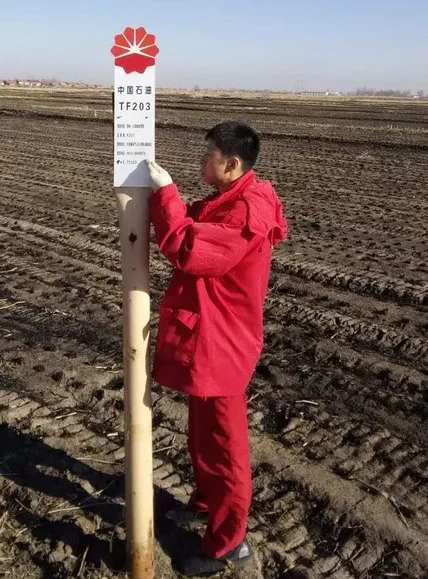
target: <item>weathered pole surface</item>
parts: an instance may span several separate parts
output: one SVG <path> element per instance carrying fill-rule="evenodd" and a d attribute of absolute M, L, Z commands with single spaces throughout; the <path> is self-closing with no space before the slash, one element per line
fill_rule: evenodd
<path fill-rule="evenodd" d="M 151 190 L 146 188 L 115 188 L 119 216 L 122 257 L 123 295 L 123 353 L 124 375 L 126 484 L 126 517 L 128 556 L 128 566 L 132 579 L 151 579 L 154 575 L 154 554 L 152 455 L 152 420 L 149 353 L 150 299 L 149 294 L 149 224 L 147 208 L 147 197 Z"/>
<path fill-rule="evenodd" d="M 117 35 L 111 51 L 115 58 L 114 123 L 114 185 L 119 218 L 122 260 L 123 296 L 123 349 L 125 413 L 126 513 L 128 569 L 132 579 L 153 579 L 154 573 L 153 483 L 152 470 L 152 415 L 149 348 L 150 312 L 149 279 L 149 243 L 150 225 L 148 211 L 148 196 L 151 192 L 149 175 L 144 160 L 154 160 L 155 104 L 155 57 L 159 51 L 155 43 L 155 37 L 147 33 L 144 28 L 128 28 L 121 34 Z"/>

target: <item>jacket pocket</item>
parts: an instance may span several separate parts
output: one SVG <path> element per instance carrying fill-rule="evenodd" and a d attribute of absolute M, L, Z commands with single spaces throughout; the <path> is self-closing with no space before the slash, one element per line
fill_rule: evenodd
<path fill-rule="evenodd" d="M 174 309 L 162 306 L 160 309 L 160 317 L 157 344 L 157 355 L 160 362 L 164 361 L 174 361 L 187 366 L 191 365 L 193 362 L 200 317 L 197 313 L 182 309 Z"/>

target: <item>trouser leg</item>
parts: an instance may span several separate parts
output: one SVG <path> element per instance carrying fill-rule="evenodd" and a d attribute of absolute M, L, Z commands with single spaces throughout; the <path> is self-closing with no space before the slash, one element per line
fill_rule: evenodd
<path fill-rule="evenodd" d="M 252 493 L 247 416 L 247 403 L 244 395 L 231 397 L 201 398 L 194 397 L 192 401 L 192 426 L 189 422 L 189 433 L 192 432 L 189 441 L 195 473 L 196 489 L 199 494 L 197 498 L 201 501 L 197 505 L 207 506 L 209 513 L 209 522 L 202 544 L 204 552 L 213 557 L 220 557 L 239 545 L 245 537 Z"/>

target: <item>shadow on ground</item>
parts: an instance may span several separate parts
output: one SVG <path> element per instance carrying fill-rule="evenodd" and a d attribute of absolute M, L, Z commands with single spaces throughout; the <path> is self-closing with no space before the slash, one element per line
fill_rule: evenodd
<path fill-rule="evenodd" d="M 7 509 L 20 528 L 27 528 L 29 532 L 18 537 L 16 543 L 20 550 L 25 550 L 36 565 L 42 569 L 46 579 L 62 577 L 68 566 L 68 572 L 77 572 L 83 555 L 86 551 L 85 563 L 97 567 L 102 565 L 115 572 L 125 569 L 125 538 L 123 530 L 124 516 L 122 503 L 124 495 L 124 476 L 105 474 L 74 458 L 65 452 L 51 447 L 39 439 L 19 432 L 3 424 L 0 428 L 0 460 L 3 483 L 0 489 L 3 499 L 3 510 Z M 164 517 L 166 510 L 179 505 L 172 495 L 159 487 L 155 487 L 155 520 L 156 538 L 162 550 L 174 563 L 187 554 L 194 551 L 199 546 L 199 535 L 177 527 Z M 93 492 L 84 489 L 86 480 Z M 69 559 L 74 562 L 71 569 Z"/>

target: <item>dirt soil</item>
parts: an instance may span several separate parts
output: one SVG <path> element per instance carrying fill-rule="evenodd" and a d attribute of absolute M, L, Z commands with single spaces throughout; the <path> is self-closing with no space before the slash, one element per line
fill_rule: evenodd
<path fill-rule="evenodd" d="M 254 499 L 248 534 L 258 556 L 254 567 L 240 574 L 231 568 L 223 576 L 233 578 L 297 579 L 307 576 L 334 579 L 428 578 L 428 229 L 428 104 L 408 102 L 304 101 L 162 97 L 158 99 L 157 160 L 170 170 L 187 201 L 206 195 L 197 170 L 205 129 L 222 119 L 237 118 L 251 122 L 264 136 L 258 174 L 275 182 L 290 221 L 290 238 L 275 253 L 265 317 L 266 347 L 248 391 L 254 483 Z M 15 90 L 0 90 L 0 473 L 0 575 L 9 578 L 47 578 L 124 579 L 125 530 L 124 513 L 123 385 L 121 367 L 121 286 L 119 233 L 112 183 L 112 134 L 109 93 Z M 186 448 L 186 398 L 154 385 L 154 466 L 156 521 L 156 579 L 174 579 L 173 560 L 198 542 L 198 534 L 173 529 L 162 516 L 167 508 L 188 498 L 192 479 Z M 153 245 L 151 270 L 152 326 L 155 337 L 158 305 L 172 270 Z"/>

